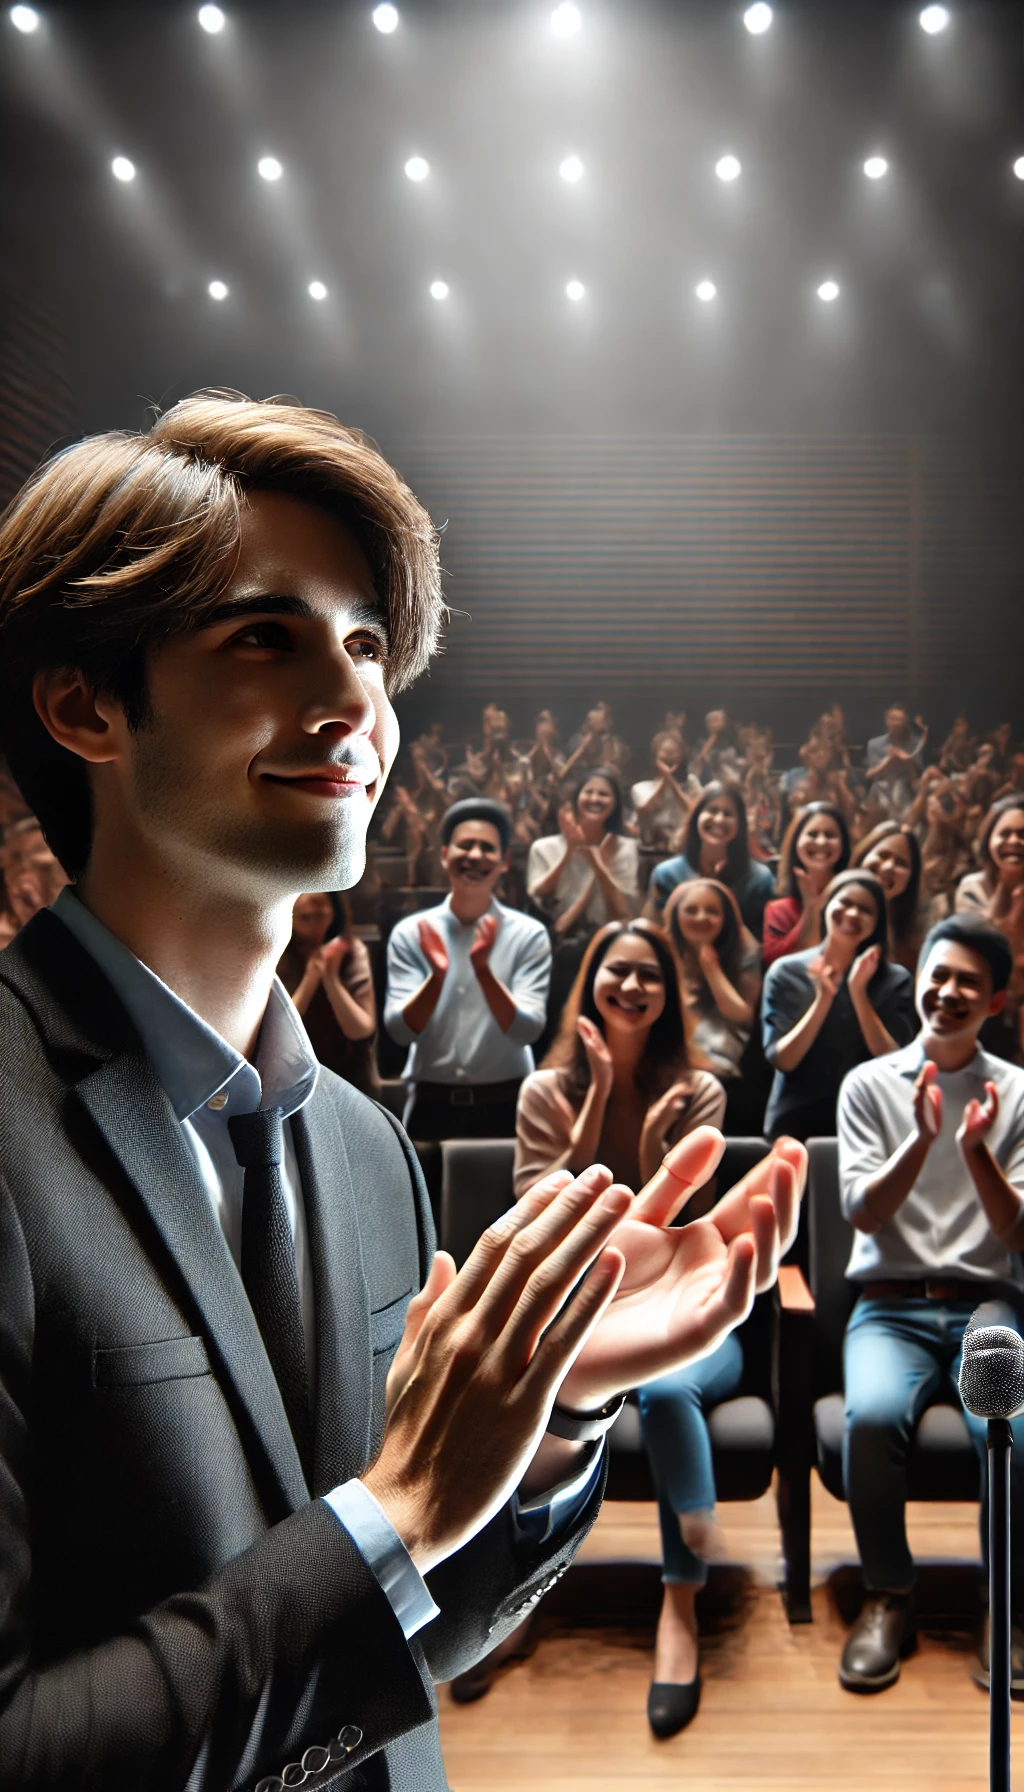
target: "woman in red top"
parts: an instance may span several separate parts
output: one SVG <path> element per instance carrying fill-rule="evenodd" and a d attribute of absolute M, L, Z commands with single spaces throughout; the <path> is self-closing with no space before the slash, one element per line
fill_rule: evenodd
<path fill-rule="evenodd" d="M 778 896 L 766 906 L 763 931 L 763 961 L 766 967 L 780 957 L 807 949 L 821 942 L 825 892 L 830 880 L 848 867 L 851 849 L 848 828 L 842 812 L 831 802 L 817 800 L 803 807 L 791 821 L 781 848 L 777 881 Z"/>

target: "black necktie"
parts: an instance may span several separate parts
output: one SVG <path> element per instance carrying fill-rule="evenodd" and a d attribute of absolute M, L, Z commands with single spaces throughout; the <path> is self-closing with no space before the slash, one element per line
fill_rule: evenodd
<path fill-rule="evenodd" d="M 311 1469 L 311 1434 L 308 1375 L 293 1237 L 288 1221 L 281 1170 L 283 1151 L 283 1117 L 280 1109 L 274 1108 L 229 1118 L 228 1127 L 237 1160 L 244 1170 L 241 1257 L 241 1276 L 280 1390 L 292 1433 L 308 1480 Z"/>

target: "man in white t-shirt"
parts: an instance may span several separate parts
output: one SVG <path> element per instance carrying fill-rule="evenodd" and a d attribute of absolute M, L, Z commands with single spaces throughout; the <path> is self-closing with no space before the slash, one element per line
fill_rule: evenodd
<path fill-rule="evenodd" d="M 913 1567 L 905 1529 L 906 1456 L 917 1422 L 941 1390 L 956 1392 L 963 1333 L 975 1309 L 986 1303 L 986 1320 L 1024 1332 L 1019 1253 L 1024 1247 L 1024 1071 L 983 1051 L 976 1042 L 983 1022 L 1003 1007 L 1013 963 L 1003 935 L 979 917 L 957 915 L 936 925 L 923 944 L 915 996 L 922 1029 L 912 1045 L 854 1068 L 841 1086 L 838 1123 L 842 1211 L 857 1230 L 846 1275 L 862 1289 L 847 1328 L 844 1351 L 846 1420 L 844 1477 L 868 1598 L 843 1650 L 838 1678 L 850 1691 L 875 1692 L 893 1683 L 914 1640 Z M 1011 1497 L 1015 1538 L 1024 1536 L 1024 1418 L 1015 1420 Z M 986 1426 L 964 1412 L 982 1472 L 982 1549 L 986 1547 Z M 1024 1615 L 1024 1548 L 1015 1548 L 1011 1609 Z M 1024 1694 L 1024 1633 L 1014 1624 L 1012 1690 Z M 986 1620 L 972 1674 L 980 1685 L 988 1686 L 988 1626 Z"/>

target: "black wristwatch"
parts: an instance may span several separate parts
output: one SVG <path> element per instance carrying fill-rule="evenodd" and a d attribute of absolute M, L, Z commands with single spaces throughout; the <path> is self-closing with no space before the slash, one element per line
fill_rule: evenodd
<path fill-rule="evenodd" d="M 626 1394 L 618 1395 L 602 1409 L 588 1413 L 574 1413 L 557 1405 L 553 1407 L 546 1429 L 547 1433 L 573 1442 L 591 1442 L 601 1437 L 611 1428 L 625 1404 Z"/>

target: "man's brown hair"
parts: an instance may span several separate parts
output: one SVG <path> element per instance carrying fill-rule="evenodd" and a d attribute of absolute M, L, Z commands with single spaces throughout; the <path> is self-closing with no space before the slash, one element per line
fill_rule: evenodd
<path fill-rule="evenodd" d="M 330 415 L 287 400 L 252 401 L 237 393 L 205 390 L 177 403 L 144 434 L 121 432 L 93 436 L 56 455 L 35 474 L 0 518 L 0 740 L 24 797 L 37 814 L 48 842 L 70 877 L 78 876 L 88 860 L 93 826 L 86 764 L 54 741 L 35 712 L 33 680 L 43 670 L 69 666 L 122 705 L 131 728 L 140 729 L 148 715 L 146 654 L 173 638 L 201 628 L 222 597 L 236 563 L 242 509 L 247 492 L 276 491 L 319 505 L 338 516 L 360 544 L 384 610 L 388 639 L 385 676 L 389 693 L 403 689 L 424 669 L 437 646 L 443 615 L 437 534 L 425 510 L 368 439 Z"/>

